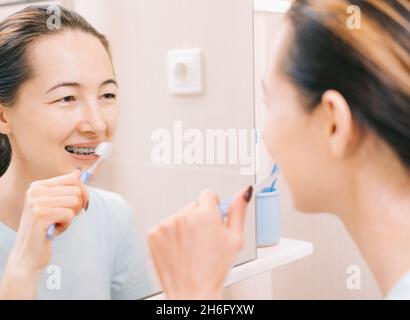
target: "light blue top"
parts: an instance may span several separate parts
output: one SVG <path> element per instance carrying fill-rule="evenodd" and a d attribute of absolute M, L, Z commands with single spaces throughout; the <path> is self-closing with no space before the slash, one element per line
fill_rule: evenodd
<path fill-rule="evenodd" d="M 146 256 L 141 236 L 137 234 L 133 213 L 130 207 L 122 197 L 114 193 L 95 188 L 89 187 L 89 207 L 87 212 L 82 213 L 73 220 L 69 228 L 53 241 L 53 251 L 50 263 L 44 270 L 38 288 L 37 299 L 138 299 L 150 294 L 151 288 L 146 267 Z M 16 237 L 16 232 L 0 222 L 0 275 L 2 274 L 10 251 L 14 244 Z"/>
<path fill-rule="evenodd" d="M 404 275 L 396 285 L 391 289 L 389 293 L 386 297 L 386 299 L 391 300 L 410 300 L 410 270 L 408 273 Z"/>

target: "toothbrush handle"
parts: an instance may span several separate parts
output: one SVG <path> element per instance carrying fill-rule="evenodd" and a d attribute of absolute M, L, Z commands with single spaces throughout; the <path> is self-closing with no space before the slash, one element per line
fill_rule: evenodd
<path fill-rule="evenodd" d="M 228 210 L 233 200 L 233 198 L 231 197 L 225 199 L 221 202 L 220 203 L 218 207 L 219 207 L 220 213 L 223 218 L 226 218 L 228 214 Z"/>
<path fill-rule="evenodd" d="M 80 179 L 82 183 L 86 184 L 91 180 L 92 174 L 92 173 L 87 170 L 83 172 L 82 173 Z"/>
<path fill-rule="evenodd" d="M 87 170 L 85 171 L 83 171 L 81 175 L 80 180 L 85 184 L 89 182 L 92 176 L 92 173 Z M 53 237 L 55 232 L 56 224 L 53 224 L 49 226 L 47 230 L 46 235 L 47 240 L 51 240 Z"/>
<path fill-rule="evenodd" d="M 47 240 L 51 240 L 54 234 L 55 230 L 56 224 L 53 224 L 49 226 L 47 230 L 46 236 Z"/>
<path fill-rule="evenodd" d="M 274 188 L 279 172 L 279 168 L 275 163 L 272 170 L 271 175 L 267 177 L 260 182 L 253 185 L 254 194 L 259 191 L 257 190 L 266 184 L 271 184 L 271 188 Z M 229 208 L 233 200 L 233 197 L 227 197 L 229 198 L 225 198 L 222 202 L 221 201 L 218 207 L 219 207 L 220 213 L 223 218 L 227 217 Z"/>

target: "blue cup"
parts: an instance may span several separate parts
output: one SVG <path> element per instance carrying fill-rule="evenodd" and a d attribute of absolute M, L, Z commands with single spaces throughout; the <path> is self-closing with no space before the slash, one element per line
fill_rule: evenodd
<path fill-rule="evenodd" d="M 280 210 L 279 192 L 278 190 L 268 191 L 264 189 L 256 194 L 256 224 L 257 246 L 260 247 L 271 246 L 280 243 L 281 233 Z"/>

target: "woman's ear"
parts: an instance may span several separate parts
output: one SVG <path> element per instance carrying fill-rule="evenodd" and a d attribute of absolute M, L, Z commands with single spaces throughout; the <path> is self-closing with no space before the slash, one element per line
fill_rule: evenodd
<path fill-rule="evenodd" d="M 11 132 L 11 128 L 10 126 L 8 114 L 8 108 L 0 104 L 0 133 L 3 134 L 7 134 Z"/>
<path fill-rule="evenodd" d="M 340 157 L 346 153 L 353 140 L 355 132 L 354 131 L 354 126 L 352 114 L 348 103 L 340 93 L 334 90 L 327 90 L 322 96 L 321 103 L 326 114 L 326 122 L 325 133 L 330 149 L 334 156 Z"/>

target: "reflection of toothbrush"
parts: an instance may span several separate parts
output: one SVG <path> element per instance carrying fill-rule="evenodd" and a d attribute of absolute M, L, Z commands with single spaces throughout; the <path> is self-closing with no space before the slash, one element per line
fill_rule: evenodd
<path fill-rule="evenodd" d="M 85 184 L 89 182 L 95 172 L 95 171 L 97 167 L 102 161 L 108 157 L 112 149 L 112 143 L 104 142 L 102 142 L 96 147 L 95 151 L 95 155 L 99 156 L 98 160 L 96 162 L 90 169 L 83 171 L 80 178 L 81 182 Z M 51 240 L 54 234 L 55 228 L 56 226 L 57 225 L 53 224 L 48 227 L 46 237 L 49 240 Z"/>
<path fill-rule="evenodd" d="M 99 156 L 98 160 L 96 162 L 91 168 L 87 170 L 82 172 L 80 179 L 85 184 L 89 182 L 95 172 L 96 169 L 101 162 L 108 157 L 111 152 L 112 148 L 112 143 L 105 142 L 101 142 L 97 147 L 95 151 L 95 154 Z"/>
<path fill-rule="evenodd" d="M 272 171 L 269 177 L 267 177 L 260 182 L 253 185 L 254 194 L 255 194 L 260 191 L 258 190 L 262 187 L 269 184 L 270 186 L 264 189 L 266 193 L 267 192 L 272 192 L 275 188 L 275 184 L 279 173 L 279 169 L 277 165 L 275 163 L 272 169 L 272 170 Z M 223 218 L 227 217 L 229 208 L 232 203 L 234 197 L 230 197 L 225 199 L 219 204 L 220 213 Z"/>

